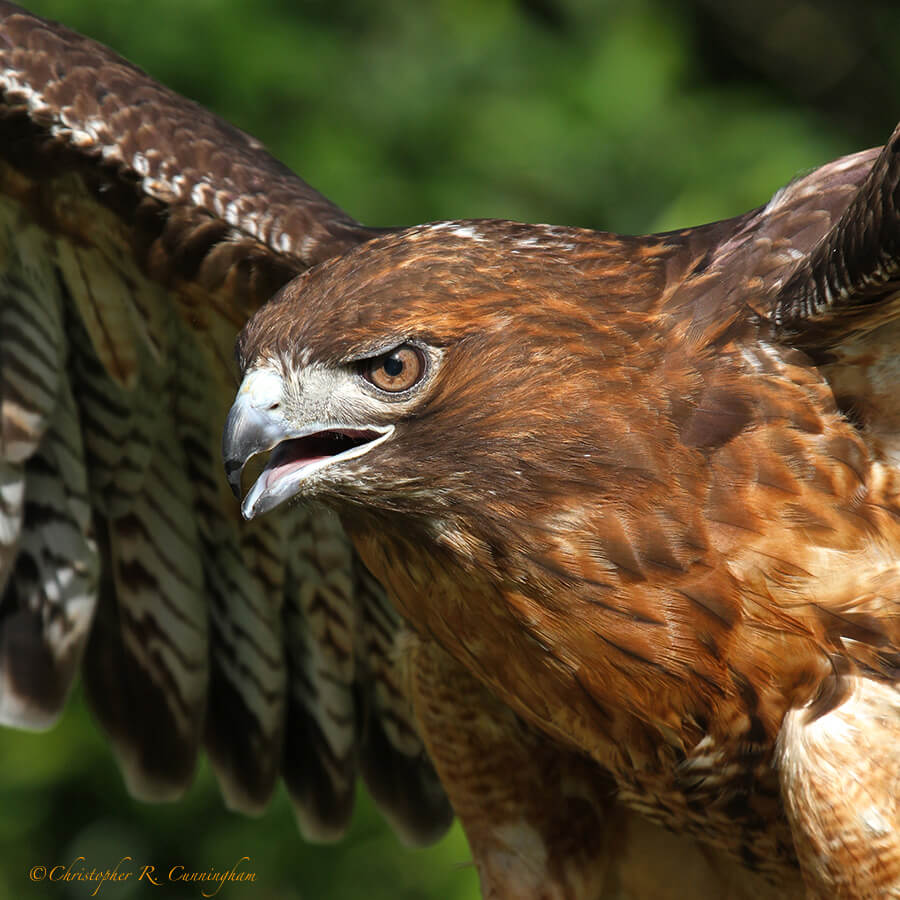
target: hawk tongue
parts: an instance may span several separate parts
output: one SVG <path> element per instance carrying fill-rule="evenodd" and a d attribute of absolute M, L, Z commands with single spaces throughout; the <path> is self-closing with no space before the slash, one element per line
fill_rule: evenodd
<path fill-rule="evenodd" d="M 349 431 L 325 431 L 299 438 L 284 441 L 275 448 L 265 474 L 266 489 L 281 478 L 314 463 L 339 454 L 347 450 L 365 443 L 377 436 L 367 431 Z"/>

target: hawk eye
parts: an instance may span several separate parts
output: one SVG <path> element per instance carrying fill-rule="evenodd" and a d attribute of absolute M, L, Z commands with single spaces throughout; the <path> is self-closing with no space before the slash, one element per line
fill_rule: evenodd
<path fill-rule="evenodd" d="M 408 390 L 421 380 L 425 371 L 425 357 L 417 347 L 406 344 L 398 347 L 380 356 L 366 361 L 363 370 L 364 377 L 377 388 L 385 392 L 396 393 Z"/>

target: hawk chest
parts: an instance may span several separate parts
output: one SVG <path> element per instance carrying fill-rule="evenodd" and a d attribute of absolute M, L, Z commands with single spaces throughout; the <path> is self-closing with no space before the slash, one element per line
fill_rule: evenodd
<path fill-rule="evenodd" d="M 435 640 L 528 723 L 559 744 L 588 754 L 615 778 L 622 802 L 663 826 L 690 834 L 717 846 L 737 860 L 776 879 L 796 866 L 789 830 L 780 809 L 775 776 L 771 766 L 773 742 L 766 736 L 726 743 L 711 735 L 700 736 L 687 745 L 678 734 L 667 738 L 665 726 L 652 725 L 626 709 L 596 696 L 580 661 L 537 637 L 522 621 L 522 611 L 486 579 L 463 576 L 437 554 L 426 553 L 405 540 L 390 539 L 383 533 L 353 533 L 352 537 L 365 563 L 386 588 L 401 612 L 420 635 Z M 654 715 L 661 720 L 676 716 L 675 703 L 660 691 Z M 621 684 L 623 694 L 635 687 Z"/>

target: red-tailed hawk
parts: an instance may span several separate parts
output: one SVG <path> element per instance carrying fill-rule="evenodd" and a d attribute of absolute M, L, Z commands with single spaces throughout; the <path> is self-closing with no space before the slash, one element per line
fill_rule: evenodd
<path fill-rule="evenodd" d="M 761 209 L 718 224 L 643 238 L 497 221 L 446 222 L 383 233 L 362 227 L 274 161 L 254 140 L 170 93 L 98 45 L 2 5 L 0 80 L 4 99 L 2 188 L 0 558 L 3 595 L 0 714 L 7 723 L 40 728 L 58 715 L 78 664 L 133 792 L 151 799 L 177 795 L 189 781 L 202 742 L 232 807 L 259 810 L 282 774 L 311 837 L 333 837 L 345 827 L 357 770 L 400 833 L 413 842 L 435 839 L 455 810 L 467 832 L 486 898 L 791 897 L 865 897 L 900 896 L 900 572 L 897 248 L 900 131 L 885 148 L 838 160 L 792 183 Z M 224 465 L 236 491 L 249 458 L 272 451 L 238 511 L 219 468 L 219 437 L 225 416 Z M 229 348 L 246 318 L 275 293 L 240 336 L 243 379 L 235 401 Z"/>

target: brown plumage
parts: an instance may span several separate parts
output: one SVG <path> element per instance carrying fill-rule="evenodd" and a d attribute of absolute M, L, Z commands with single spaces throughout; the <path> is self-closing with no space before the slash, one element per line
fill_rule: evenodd
<path fill-rule="evenodd" d="M 0 716 L 11 725 L 44 726 L 58 715 L 82 658 L 91 698 L 139 797 L 175 797 L 189 781 L 202 742 L 233 807 L 259 810 L 283 774 L 308 835 L 334 838 L 347 824 L 356 772 L 407 840 L 430 841 L 446 827 L 450 812 L 432 766 L 467 831 L 486 898 L 635 898 L 803 896 L 900 897 L 900 571 L 897 248 L 900 133 L 885 148 L 838 160 L 790 184 L 762 209 L 713 225 L 643 238 L 498 221 L 444 222 L 389 233 L 364 228 L 273 160 L 254 140 L 169 92 L 100 46 L 0 3 L 0 32 L 2 270 L 0 274 Z M 242 525 L 219 466 L 219 436 L 235 391 L 230 345 L 249 315 L 281 287 L 243 332 L 238 347 L 245 378 L 228 418 L 224 450 L 232 487 L 251 455 L 274 450 L 242 508 L 252 518 L 297 495 L 330 506 L 344 524 L 318 505 L 292 504 Z"/>
<path fill-rule="evenodd" d="M 261 425 L 235 420 L 225 441 L 243 440 L 237 460 L 286 439 L 243 507 L 249 517 L 291 494 L 324 500 L 336 508 L 362 557 L 423 641 L 436 643 L 522 720 L 561 752 L 581 751 L 613 778 L 620 802 L 675 831 L 695 836 L 783 888 L 799 859 L 814 896 L 883 896 L 900 889 L 897 774 L 900 769 L 900 608 L 897 601 L 900 503 L 893 391 L 899 306 L 895 298 L 895 152 L 890 145 L 872 166 L 872 153 L 840 161 L 795 183 L 758 213 L 705 228 L 642 239 L 496 221 L 438 223 L 379 238 L 314 269 L 287 287 L 251 320 L 238 346 L 246 378 L 232 416 L 254 403 L 267 426 L 258 447 L 247 436 Z M 439 713 L 430 708 L 423 735 L 469 834 L 528 822 L 551 847 L 553 824 L 498 810 L 489 799 L 465 813 L 457 800 L 457 755 L 446 758 Z M 420 381 L 396 395 L 366 387 L 367 361 L 400 346 L 419 347 L 428 361 Z M 308 432 L 394 429 L 352 458 L 308 466 L 329 451 L 310 447 Z M 484 881 L 500 896 L 532 896 L 506 867 L 473 841 Z M 855 393 L 836 398 L 829 377 L 859 382 Z M 836 806 L 859 780 L 870 798 Z M 848 347 L 866 346 L 865 369 Z M 571 896 L 588 896 L 560 875 Z"/>

